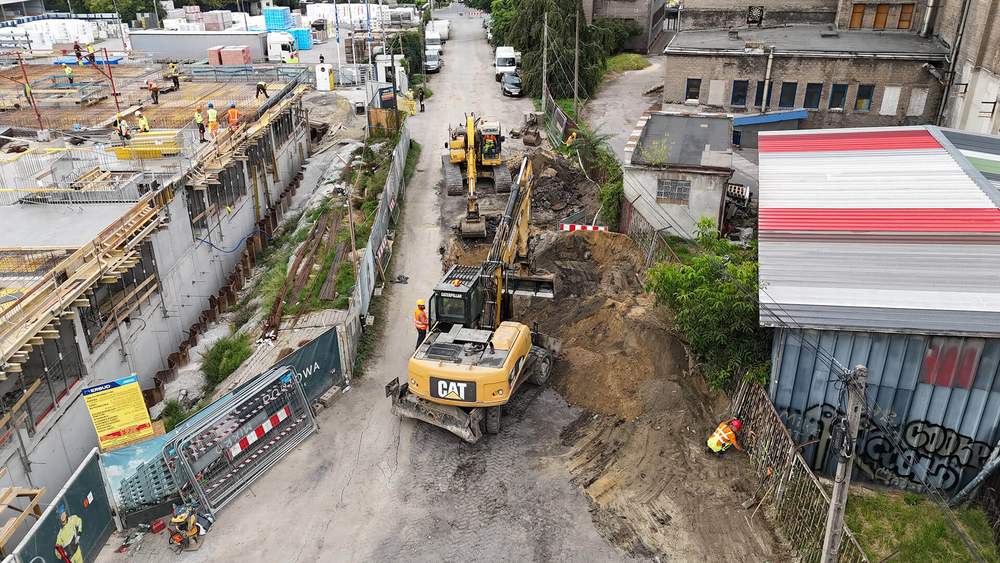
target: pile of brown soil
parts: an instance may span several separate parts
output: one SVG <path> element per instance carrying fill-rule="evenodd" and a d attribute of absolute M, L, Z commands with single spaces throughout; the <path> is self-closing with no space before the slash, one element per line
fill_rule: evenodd
<path fill-rule="evenodd" d="M 536 178 L 535 182 L 531 221 L 533 225 L 551 226 L 561 220 L 577 213 L 584 212 L 591 216 L 597 211 L 598 186 L 587 178 L 574 162 L 549 151 L 535 151 L 531 156 Z"/>
<path fill-rule="evenodd" d="M 695 372 L 682 341 L 671 330 L 670 316 L 643 291 L 640 278 L 642 255 L 628 236 L 611 233 L 548 233 L 532 240 L 531 270 L 555 274 L 556 299 L 533 299 L 528 306 L 517 305 L 521 322 L 536 323 L 541 332 L 562 339 L 562 349 L 554 368 L 552 386 L 569 402 L 586 410 L 563 434 L 563 441 L 572 450 L 566 460 L 575 483 L 584 489 L 593 505 L 592 516 L 607 538 L 632 555 L 647 558 L 662 556 L 674 560 L 742 561 L 787 560 L 769 525 L 758 515 L 754 521 L 745 520 L 740 504 L 748 496 L 749 466 L 734 452 L 720 458 L 706 453 L 705 440 L 727 409 L 728 401 L 720 394 L 709 391 L 703 378 Z M 727 538 L 718 539 L 719 525 L 725 526 Z"/>

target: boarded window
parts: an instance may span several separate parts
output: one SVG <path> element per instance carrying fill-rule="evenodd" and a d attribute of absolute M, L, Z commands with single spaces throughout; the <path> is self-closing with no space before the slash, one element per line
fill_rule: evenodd
<path fill-rule="evenodd" d="M 847 84 L 833 84 L 832 86 L 829 104 L 829 109 L 838 109 L 843 110 L 846 106 L 846 97 L 848 86 Z"/>
<path fill-rule="evenodd" d="M 724 101 L 725 91 L 727 84 L 727 80 L 711 80 L 709 84 L 708 105 L 719 106 L 724 106 Z"/>
<path fill-rule="evenodd" d="M 693 78 L 688 78 L 686 82 L 685 95 L 685 100 L 698 100 L 700 96 L 701 79 Z"/>
<path fill-rule="evenodd" d="M 823 83 L 807 83 L 803 107 L 811 109 L 818 109 L 821 101 L 823 87 Z"/>
<path fill-rule="evenodd" d="M 879 113 L 881 115 L 896 115 L 898 108 L 898 103 L 901 90 L 901 87 L 897 86 L 887 86 L 884 90 L 880 106 Z"/>
<path fill-rule="evenodd" d="M 926 101 L 928 94 L 928 88 L 912 88 L 910 96 L 909 103 L 907 108 L 906 115 L 910 117 L 918 117 L 923 116 L 925 109 Z"/>
<path fill-rule="evenodd" d="M 868 84 L 863 84 L 858 86 L 855 105 L 854 106 L 854 111 L 859 112 L 867 112 L 871 110 L 872 101 L 874 92 L 874 85 Z"/>
<path fill-rule="evenodd" d="M 783 82 L 781 88 L 779 98 L 779 107 L 784 108 L 789 108 L 794 107 L 797 90 L 797 82 Z"/>
<path fill-rule="evenodd" d="M 914 4 L 902 4 L 897 27 L 899 29 L 910 29 L 912 24 L 912 19 L 914 8 Z"/>
<path fill-rule="evenodd" d="M 657 201 L 661 203 L 677 203 L 686 204 L 689 200 L 691 181 L 663 178 L 657 179 Z"/>
<path fill-rule="evenodd" d="M 735 80 L 733 84 L 731 99 L 731 105 L 734 106 L 745 107 L 747 104 L 749 80 Z"/>
<path fill-rule="evenodd" d="M 878 4 L 877 6 L 873 28 L 876 30 L 884 30 L 887 22 L 890 6 L 889 4 Z"/>
<path fill-rule="evenodd" d="M 854 4 L 850 21 L 849 26 L 850 29 L 859 29 L 862 27 L 866 6 L 865 4 Z"/>

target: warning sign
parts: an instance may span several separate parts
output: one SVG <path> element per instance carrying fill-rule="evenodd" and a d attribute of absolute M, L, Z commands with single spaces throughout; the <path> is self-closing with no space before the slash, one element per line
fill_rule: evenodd
<path fill-rule="evenodd" d="M 126 445 L 153 436 L 154 432 L 137 377 L 134 375 L 85 389 L 81 392 L 84 398 L 97 434 L 100 448 L 105 451 Z"/>

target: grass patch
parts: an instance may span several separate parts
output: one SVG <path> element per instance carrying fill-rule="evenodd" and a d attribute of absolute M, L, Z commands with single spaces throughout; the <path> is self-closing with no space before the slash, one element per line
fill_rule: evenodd
<path fill-rule="evenodd" d="M 967 549 L 961 538 L 951 526 L 946 516 L 937 505 L 921 495 L 899 492 L 876 492 L 865 489 L 853 490 L 847 505 L 846 521 L 871 561 L 880 561 L 897 551 L 891 560 L 930 562 L 937 561 L 960 562 L 978 561 Z M 961 526 L 973 540 L 981 558 L 989 562 L 1000 562 L 990 525 L 983 510 L 977 506 L 953 509 Z"/>
<path fill-rule="evenodd" d="M 607 70 L 610 72 L 616 72 L 620 73 L 629 71 L 640 70 L 650 66 L 651 64 L 646 58 L 641 55 L 634 53 L 621 53 L 607 58 Z"/>
<path fill-rule="evenodd" d="M 203 356 L 202 370 L 206 376 L 206 395 L 211 393 L 211 391 L 237 369 L 253 352 L 250 336 L 245 334 L 235 334 L 223 338 L 212 345 Z"/>
<path fill-rule="evenodd" d="M 404 182 L 408 183 L 416 171 L 416 167 L 423 147 L 417 142 L 411 139 L 408 151 L 404 168 Z"/>
<path fill-rule="evenodd" d="M 165 432 L 169 432 L 182 423 L 194 413 L 194 411 L 186 411 L 178 400 L 173 399 L 166 402 L 166 404 L 160 416 L 164 423 Z"/>
<path fill-rule="evenodd" d="M 353 266 L 349 260 L 345 260 L 338 268 L 335 284 L 337 294 L 333 306 L 338 309 L 346 309 L 349 304 L 349 300 L 355 281 Z"/>

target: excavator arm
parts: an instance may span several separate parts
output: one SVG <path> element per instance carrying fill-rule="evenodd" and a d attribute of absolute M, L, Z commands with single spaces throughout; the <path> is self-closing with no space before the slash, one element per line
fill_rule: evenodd
<path fill-rule="evenodd" d="M 466 118 L 465 146 L 466 154 L 465 159 L 468 190 L 467 195 L 467 207 L 466 216 L 460 226 L 462 236 L 468 238 L 486 238 L 486 228 L 485 221 L 480 214 L 476 191 L 477 173 L 477 153 L 479 149 L 477 141 L 477 118 L 472 114 L 468 114 Z"/>

